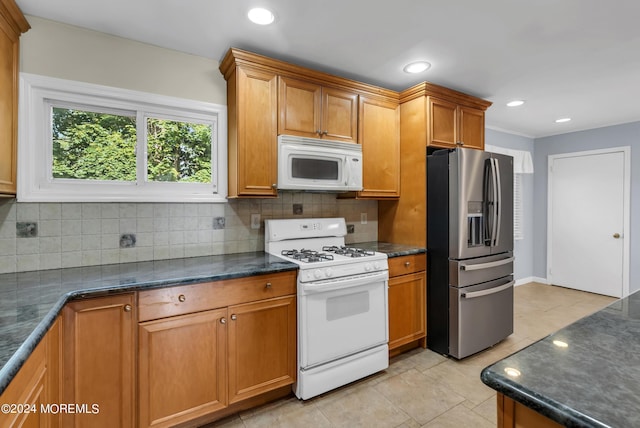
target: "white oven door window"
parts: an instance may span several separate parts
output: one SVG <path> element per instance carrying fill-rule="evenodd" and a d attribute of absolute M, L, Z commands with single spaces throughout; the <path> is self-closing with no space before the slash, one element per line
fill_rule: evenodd
<path fill-rule="evenodd" d="M 307 368 L 365 350 L 388 342 L 387 281 L 378 281 L 366 285 L 344 288 L 326 292 L 316 293 L 299 296 L 299 333 L 300 367 Z"/>

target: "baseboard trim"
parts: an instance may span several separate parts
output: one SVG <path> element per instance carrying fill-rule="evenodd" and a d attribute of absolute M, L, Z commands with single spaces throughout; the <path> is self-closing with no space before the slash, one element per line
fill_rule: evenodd
<path fill-rule="evenodd" d="M 533 282 L 545 284 L 549 284 L 548 280 L 545 278 L 530 276 L 531 277 L 527 277 L 516 280 L 515 285 L 516 286 L 518 286 L 526 284 Z"/>

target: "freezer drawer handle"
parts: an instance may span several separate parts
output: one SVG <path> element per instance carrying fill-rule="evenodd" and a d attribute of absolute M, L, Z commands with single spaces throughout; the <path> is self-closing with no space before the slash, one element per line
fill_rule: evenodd
<path fill-rule="evenodd" d="M 464 293 L 461 295 L 463 299 L 464 298 L 468 299 L 480 297 L 500 292 L 505 290 L 509 288 L 515 284 L 515 281 L 510 281 L 510 282 L 501 286 L 492 288 L 490 289 L 473 292 Z"/>
<path fill-rule="evenodd" d="M 510 263 L 514 261 L 514 257 L 509 258 L 485 263 L 468 265 L 466 264 L 460 264 L 460 270 L 469 271 L 479 270 L 484 269 L 500 266 Z"/>

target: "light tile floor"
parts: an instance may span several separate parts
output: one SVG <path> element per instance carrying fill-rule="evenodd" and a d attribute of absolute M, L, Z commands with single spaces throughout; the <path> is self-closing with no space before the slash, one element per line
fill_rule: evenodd
<path fill-rule="evenodd" d="M 495 391 L 485 386 L 480 379 L 480 372 L 485 367 L 569 324 L 613 302 L 614 298 L 538 283 L 530 283 L 515 288 L 514 333 L 496 346 L 460 361 L 444 357 L 427 349 L 415 349 L 392 359 L 387 370 L 307 401 L 301 401 L 293 397 L 281 400 L 231 416 L 205 427 L 248 427 L 369 427 L 496 427 L 496 412 Z"/>

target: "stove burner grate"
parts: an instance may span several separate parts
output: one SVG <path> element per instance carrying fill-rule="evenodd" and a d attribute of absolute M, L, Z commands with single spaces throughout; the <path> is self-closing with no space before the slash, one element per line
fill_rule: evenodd
<path fill-rule="evenodd" d="M 334 256 L 331 254 L 327 254 L 313 250 L 302 249 L 300 250 L 293 249 L 291 250 L 282 250 L 281 254 L 299 261 L 310 263 L 317 262 L 334 260 Z"/>
<path fill-rule="evenodd" d="M 334 254 L 343 255 L 347 257 L 363 257 L 376 255 L 374 251 L 354 247 L 338 246 L 324 246 L 321 251 L 326 251 Z"/>

